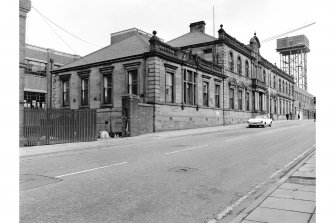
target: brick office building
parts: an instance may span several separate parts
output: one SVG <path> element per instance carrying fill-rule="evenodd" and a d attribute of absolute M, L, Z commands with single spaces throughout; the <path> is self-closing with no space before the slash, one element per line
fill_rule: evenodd
<path fill-rule="evenodd" d="M 154 34 L 154 36 L 135 28 L 111 34 L 111 44 L 78 60 L 52 72 L 53 76 L 53 107 L 77 109 L 93 108 L 97 109 L 97 130 L 106 130 L 110 132 L 120 132 L 124 116 L 126 115 L 130 123 L 129 128 L 137 127 L 135 135 L 149 132 L 223 125 L 223 85 L 225 77 L 221 67 L 190 52 L 184 51 L 166 44 Z M 122 110 L 126 107 L 130 109 L 127 114 Z"/>
<path fill-rule="evenodd" d="M 25 44 L 25 58 L 24 81 L 24 107 L 33 107 L 42 108 L 51 107 L 51 100 L 50 100 L 52 92 L 51 91 L 51 75 L 50 71 L 58 68 L 68 63 L 75 61 L 80 58 L 78 55 L 74 55 L 36 46 L 28 44 Z"/>
<path fill-rule="evenodd" d="M 224 68 L 224 75 L 229 77 L 223 81 L 223 86 L 224 90 L 223 94 L 224 98 L 224 124 L 233 124 L 246 122 L 249 118 L 253 117 L 257 114 L 271 113 L 274 119 L 282 119 L 292 111 L 293 103 L 294 81 L 293 77 L 284 72 L 261 56 L 259 50 L 261 46 L 256 34 L 250 40 L 250 44 L 246 45 L 238 41 L 223 30 L 222 25 L 218 32 L 218 38 L 205 34 L 205 21 L 190 23 L 190 32 L 167 42 L 171 46 L 178 47 L 183 50 L 191 50 L 199 56 Z"/>
<path fill-rule="evenodd" d="M 300 119 L 313 119 L 316 111 L 315 98 L 313 95 L 295 85 L 294 88 L 294 99 L 295 99 L 293 107 L 293 114 L 297 120 L 299 114 Z"/>

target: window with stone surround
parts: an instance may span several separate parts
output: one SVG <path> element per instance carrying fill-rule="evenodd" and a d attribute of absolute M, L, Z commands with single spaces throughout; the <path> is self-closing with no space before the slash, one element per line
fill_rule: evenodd
<path fill-rule="evenodd" d="M 80 79 L 80 106 L 84 106 L 85 107 L 89 105 L 89 95 L 90 97 L 89 90 L 89 80 L 90 70 L 81 70 L 77 72 Z"/>
<path fill-rule="evenodd" d="M 108 65 L 100 68 L 99 69 L 99 70 L 102 75 L 101 79 L 102 83 L 102 106 L 111 106 L 113 102 L 112 98 L 113 90 L 113 74 L 114 66 Z"/>
<path fill-rule="evenodd" d="M 165 102 L 173 103 L 174 101 L 173 94 L 174 96 L 174 73 L 168 72 L 166 72 L 165 89 Z"/>
<path fill-rule="evenodd" d="M 70 93 L 69 88 L 70 90 L 69 84 L 69 80 L 66 80 L 62 81 L 62 91 L 63 89 L 62 98 L 62 105 L 65 107 L 69 106 L 69 91 Z"/>
<path fill-rule="evenodd" d="M 273 88 L 276 89 L 276 79 L 274 74 L 273 79 Z"/>
<path fill-rule="evenodd" d="M 277 114 L 277 101 L 278 100 L 274 99 L 274 114 Z"/>
<path fill-rule="evenodd" d="M 208 108 L 209 104 L 209 85 L 208 81 L 203 81 L 203 106 L 207 106 Z"/>
<path fill-rule="evenodd" d="M 215 84 L 215 107 L 218 108 L 220 107 L 220 84 Z"/>
<path fill-rule="evenodd" d="M 250 99 L 250 95 L 249 92 L 246 92 L 245 97 L 245 105 L 246 111 L 249 111 L 250 110 L 249 103 Z"/>
<path fill-rule="evenodd" d="M 266 85 L 266 73 L 264 69 L 263 72 L 263 81 Z"/>
<path fill-rule="evenodd" d="M 281 91 L 281 80 L 279 78 L 279 91 Z"/>
<path fill-rule="evenodd" d="M 111 104 L 112 102 L 112 75 L 110 74 L 108 75 L 104 75 L 103 78 L 103 103 L 106 104 Z"/>
<path fill-rule="evenodd" d="M 192 105 L 196 105 L 197 103 L 197 80 L 196 82 L 197 78 L 196 72 L 195 72 L 188 70 L 185 69 L 184 71 L 183 78 L 183 103 L 185 104 Z"/>
<path fill-rule="evenodd" d="M 263 94 L 261 93 L 259 93 L 259 111 L 263 111 L 263 99 L 262 101 L 263 96 L 262 98 Z"/>
<path fill-rule="evenodd" d="M 139 95 L 138 85 L 139 83 L 138 71 L 140 66 L 141 62 L 130 62 L 132 63 L 123 64 L 124 67 L 126 71 L 126 85 L 127 93 L 131 95 L 131 94 L 135 95 Z"/>
<path fill-rule="evenodd" d="M 234 109 L 234 89 L 235 88 L 231 87 L 229 89 L 229 107 L 230 109 Z"/>
<path fill-rule="evenodd" d="M 138 70 L 129 70 L 128 73 L 128 94 L 131 94 L 138 95 L 138 86 L 137 88 L 138 82 L 137 78 L 138 74 Z"/>
<path fill-rule="evenodd" d="M 83 78 L 81 78 L 81 104 L 82 106 L 86 106 L 89 105 L 89 78 L 87 77 Z"/>
<path fill-rule="evenodd" d="M 245 76 L 248 77 L 249 77 L 249 64 L 247 60 L 245 62 Z"/>
<path fill-rule="evenodd" d="M 242 57 L 238 56 L 237 61 L 237 73 L 240 74 L 242 73 L 242 67 L 241 58 Z"/>
<path fill-rule="evenodd" d="M 229 52 L 229 60 L 228 58 L 229 66 L 229 71 L 233 72 L 234 70 L 234 64 L 233 53 L 231 52 Z"/>
<path fill-rule="evenodd" d="M 242 90 L 239 90 L 238 93 L 238 109 L 241 110 L 242 110 L 242 94 L 243 94 Z"/>

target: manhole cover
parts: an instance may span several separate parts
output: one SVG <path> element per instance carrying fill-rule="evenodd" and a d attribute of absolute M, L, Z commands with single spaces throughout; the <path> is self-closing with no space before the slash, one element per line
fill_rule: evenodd
<path fill-rule="evenodd" d="M 192 172 L 197 170 L 196 168 L 184 167 L 176 166 L 178 167 L 176 167 L 169 169 L 169 171 L 181 173 L 187 173 Z"/>
<path fill-rule="evenodd" d="M 305 178 L 295 177 L 291 177 L 289 178 L 288 178 L 286 182 L 289 183 L 294 183 L 308 185 L 316 185 L 316 181 L 314 177 L 314 179 L 312 178 Z"/>
<path fill-rule="evenodd" d="M 56 183 L 63 180 L 60 179 L 57 179 L 57 178 L 39 175 L 31 174 L 23 174 L 21 175 L 20 176 L 20 190 L 24 190 L 42 186 L 45 185 L 53 183 Z"/>

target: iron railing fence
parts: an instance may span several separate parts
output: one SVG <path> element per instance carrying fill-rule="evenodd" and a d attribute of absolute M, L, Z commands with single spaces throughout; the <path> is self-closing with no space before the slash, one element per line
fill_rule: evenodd
<path fill-rule="evenodd" d="M 28 108 L 24 108 L 24 136 L 26 140 L 26 146 L 43 145 L 76 142 L 80 142 L 95 141 L 97 137 L 96 128 L 96 109 L 82 109 L 78 110 L 68 109 L 48 109 Z"/>

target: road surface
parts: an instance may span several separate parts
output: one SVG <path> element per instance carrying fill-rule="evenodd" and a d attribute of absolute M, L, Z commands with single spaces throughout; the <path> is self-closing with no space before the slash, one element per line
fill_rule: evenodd
<path fill-rule="evenodd" d="M 273 183 L 293 162 L 299 156 L 315 145 L 315 123 L 311 121 L 283 121 L 275 123 L 272 127 L 262 128 L 247 128 L 243 126 L 236 128 L 223 127 L 222 131 L 151 140 L 147 138 L 131 143 L 126 143 L 112 146 L 107 144 L 79 150 L 74 150 L 20 157 L 20 222 L 92 222 L 171 223 L 192 223 L 197 222 L 201 223 L 209 221 L 219 214 L 225 214 L 229 210 L 233 210 L 225 219 L 229 219 L 240 209 Z"/>

